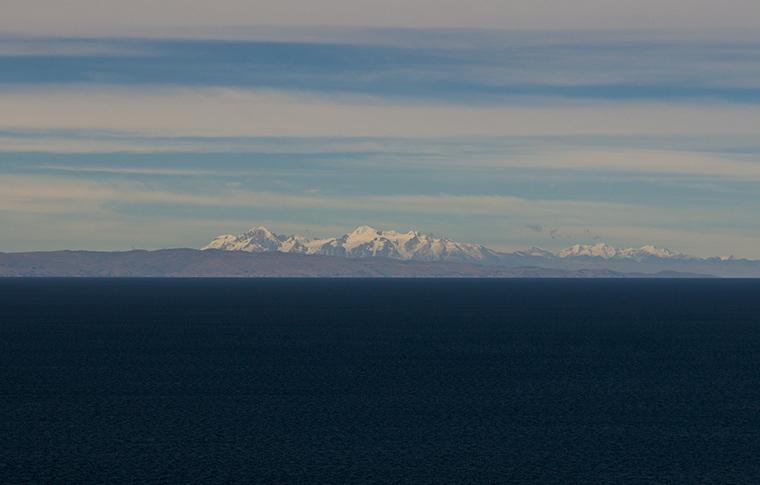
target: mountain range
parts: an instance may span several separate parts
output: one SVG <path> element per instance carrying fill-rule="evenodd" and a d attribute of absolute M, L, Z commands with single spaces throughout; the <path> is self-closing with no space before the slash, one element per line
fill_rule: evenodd
<path fill-rule="evenodd" d="M 402 260 L 460 262 L 488 264 L 499 264 L 507 257 L 514 256 L 567 259 L 572 258 L 595 258 L 606 260 L 644 261 L 648 259 L 677 260 L 704 260 L 700 258 L 649 245 L 638 248 L 617 248 L 605 243 L 579 244 L 554 252 L 535 247 L 528 250 L 511 253 L 499 252 L 479 244 L 459 242 L 415 231 L 402 232 L 379 230 L 365 225 L 341 236 L 311 239 L 298 235 L 278 235 L 263 226 L 257 226 L 239 235 L 226 234 L 217 237 L 201 249 L 206 250 L 216 249 L 229 251 L 294 253 L 311 255 L 315 254 L 347 257 L 351 258 L 380 257 Z M 714 258 L 726 261 L 732 257 Z"/>
<path fill-rule="evenodd" d="M 457 241 L 415 231 L 397 232 L 362 226 L 338 237 L 310 238 L 297 235 L 279 235 L 265 227 L 257 226 L 239 235 L 226 234 L 217 237 L 200 249 L 170 249 L 154 251 L 137 250 L 117 252 L 71 251 L 0 253 L 0 276 L 159 277 L 558 277 L 567 278 L 584 277 L 760 277 L 760 261 L 725 257 L 702 258 L 648 245 L 637 248 L 617 248 L 604 243 L 578 244 L 555 252 L 535 247 L 523 251 L 501 252 L 479 244 Z"/>
<path fill-rule="evenodd" d="M 361 226 L 342 236 L 318 239 L 310 239 L 297 235 L 277 235 L 264 226 L 254 227 L 241 235 L 235 236 L 230 234 L 219 236 L 201 249 L 218 249 L 230 251 L 295 253 L 299 254 L 337 256 L 352 258 L 380 257 L 401 260 L 430 262 L 435 261 L 465 263 L 498 263 L 499 259 L 498 253 L 482 245 L 458 242 L 413 231 L 402 233 L 394 231 L 381 231 L 365 225 Z"/>
<path fill-rule="evenodd" d="M 605 243 L 577 244 L 555 252 L 535 247 L 523 251 L 501 252 L 479 244 L 457 241 L 415 231 L 401 232 L 390 230 L 380 230 L 364 225 L 340 236 L 324 238 L 309 238 L 299 235 L 279 235 L 262 226 L 257 226 L 239 235 L 226 234 L 217 237 L 201 249 L 256 253 L 271 252 L 334 256 L 353 259 L 370 258 L 382 258 L 394 260 L 424 262 L 463 263 L 494 267 L 536 267 L 567 270 L 607 270 L 625 273 L 657 274 L 663 272 L 690 273 L 742 277 L 760 277 L 760 261 L 727 257 L 702 258 L 647 244 L 637 248 L 618 248 Z"/>

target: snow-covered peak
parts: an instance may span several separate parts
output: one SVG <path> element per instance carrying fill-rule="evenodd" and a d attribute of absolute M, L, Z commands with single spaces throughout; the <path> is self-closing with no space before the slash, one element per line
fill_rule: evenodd
<path fill-rule="evenodd" d="M 372 227 L 363 225 L 342 236 L 323 239 L 308 239 L 302 236 L 286 236 L 278 235 L 263 227 L 255 227 L 238 236 L 227 235 L 218 237 L 202 249 L 217 249 L 234 251 L 263 252 L 277 251 L 281 252 L 341 256 L 357 258 L 368 257 L 382 257 L 405 260 L 429 261 L 494 262 L 499 260 L 499 255 L 486 247 L 475 244 L 462 243 L 413 231 L 403 232 L 378 230 Z"/>
<path fill-rule="evenodd" d="M 659 248 L 652 245 L 646 245 L 639 248 L 616 248 L 605 243 L 598 243 L 592 245 L 577 244 L 557 252 L 557 256 L 561 258 L 584 257 L 595 257 L 605 259 L 631 259 L 640 260 L 648 258 L 675 259 L 685 259 L 690 257 L 664 248 Z"/>
<path fill-rule="evenodd" d="M 256 226 L 237 236 L 228 234 L 217 237 L 202 249 L 254 252 L 277 252 L 339 256 L 354 258 L 381 257 L 404 260 L 488 263 L 501 264 L 507 255 L 498 253 L 482 245 L 459 242 L 412 230 L 405 232 L 390 230 L 380 230 L 363 224 L 342 236 L 319 239 L 311 239 L 297 235 L 291 236 L 279 235 L 262 226 Z M 576 244 L 555 253 L 536 247 L 514 253 L 515 256 L 549 259 L 558 258 L 596 258 L 604 260 L 626 261 L 683 260 L 700 259 L 648 244 L 638 248 L 618 248 L 601 242 L 594 244 Z"/>
<path fill-rule="evenodd" d="M 358 246 L 369 243 L 377 239 L 382 234 L 378 231 L 370 226 L 363 225 L 365 226 L 360 226 L 344 236 L 345 242 L 344 244 L 347 249 L 352 249 Z"/>
<path fill-rule="evenodd" d="M 217 237 L 210 243 L 202 248 L 203 250 L 212 249 L 216 249 L 234 251 L 259 252 L 264 252 L 278 250 L 281 243 L 277 235 L 264 226 L 257 226 L 250 229 L 241 235 L 235 236 L 229 234 Z"/>
<path fill-rule="evenodd" d="M 641 256 L 651 256 L 661 258 L 672 258 L 682 256 L 666 248 L 659 248 L 652 245 L 646 245 L 639 248 L 633 248 L 625 249 L 620 251 L 623 255 L 636 257 Z"/>
<path fill-rule="evenodd" d="M 264 226 L 254 226 L 243 234 L 249 235 L 267 238 L 268 239 L 276 239 L 276 236 L 271 230 Z"/>
<path fill-rule="evenodd" d="M 571 257 L 579 257 L 583 256 L 588 257 L 600 257 L 606 259 L 614 258 L 617 253 L 617 249 L 605 243 L 599 243 L 592 245 L 577 244 L 558 252 L 557 255 L 562 258 Z"/>
<path fill-rule="evenodd" d="M 227 234 L 218 236 L 207 245 L 202 248 L 203 250 L 210 249 L 225 249 L 237 241 L 237 237 L 231 234 Z"/>
<path fill-rule="evenodd" d="M 551 258 L 556 255 L 550 251 L 534 246 L 527 250 L 519 251 L 513 253 L 519 256 Z"/>
<path fill-rule="evenodd" d="M 351 235 L 357 237 L 374 237 L 374 235 L 378 234 L 378 230 L 370 226 L 366 225 L 361 225 L 363 226 L 359 226 L 349 233 Z"/>

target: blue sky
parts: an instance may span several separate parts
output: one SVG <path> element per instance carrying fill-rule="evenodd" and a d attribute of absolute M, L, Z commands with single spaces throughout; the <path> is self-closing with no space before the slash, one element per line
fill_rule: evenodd
<path fill-rule="evenodd" d="M 112 12 L 86 0 L 74 1 L 92 15 L 49 17 L 57 3 L 10 1 L 0 32 L 0 252 L 70 248 L 115 249 L 200 246 L 219 233 L 238 232 L 254 224 L 265 224 L 282 233 L 338 234 L 360 224 L 404 230 L 412 228 L 508 250 L 535 245 L 555 250 L 575 243 L 600 241 L 627 246 L 653 244 L 699 255 L 760 256 L 760 36 L 752 22 L 760 12 L 753 2 L 738 1 L 717 12 L 709 1 L 619 2 L 615 8 L 592 0 L 575 1 L 578 12 L 565 10 L 557 2 L 474 2 L 469 13 L 453 2 L 408 2 L 406 13 L 377 10 L 379 2 L 364 2 L 366 12 L 344 1 L 323 2 L 324 8 L 345 16 L 308 15 L 268 2 L 222 1 L 215 12 L 204 11 L 199 2 L 170 0 L 183 14 L 136 4 L 119 18 L 121 2 L 111 2 Z M 659 15 L 638 16 L 634 5 Z"/>

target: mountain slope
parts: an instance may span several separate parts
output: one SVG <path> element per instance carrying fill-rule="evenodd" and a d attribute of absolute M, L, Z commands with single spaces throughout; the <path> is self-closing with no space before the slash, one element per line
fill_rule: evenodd
<path fill-rule="evenodd" d="M 673 259 L 699 259 L 682 254 L 674 252 L 668 249 L 658 248 L 652 245 L 646 245 L 639 248 L 616 248 L 605 243 L 599 243 L 592 245 L 587 245 L 577 244 L 556 253 L 556 256 L 560 258 L 589 257 L 601 258 L 606 260 L 611 259 L 623 259 L 642 260 L 648 258 Z"/>
<path fill-rule="evenodd" d="M 350 259 L 376 259 L 406 261 L 477 264 L 482 266 L 515 268 L 534 267 L 574 272 L 586 270 L 597 271 L 609 271 L 628 274 L 637 273 L 657 275 L 663 272 L 674 274 L 689 273 L 735 277 L 760 277 L 760 261 L 725 258 L 700 258 L 649 245 L 638 247 L 619 248 L 603 243 L 574 245 L 556 252 L 534 247 L 528 250 L 509 253 L 499 252 L 479 244 L 464 243 L 413 231 L 403 232 L 378 230 L 368 226 L 361 226 L 341 236 L 316 239 L 296 235 L 286 236 L 276 234 L 265 227 L 258 226 L 236 236 L 228 234 L 217 237 L 202 249 L 252 253 L 283 253 L 305 255 L 335 256 Z"/>
<path fill-rule="evenodd" d="M 381 257 L 407 261 L 488 263 L 497 264 L 501 258 L 498 253 L 482 245 L 458 242 L 413 231 L 402 233 L 394 231 L 381 231 L 369 226 L 361 226 L 339 237 L 320 239 L 308 239 L 302 236 L 288 236 L 278 235 L 263 226 L 253 228 L 238 236 L 228 235 L 218 236 L 201 250 L 218 249 L 228 251 L 261 252 L 277 252 L 316 255 L 342 256 L 352 258 Z"/>
<path fill-rule="evenodd" d="M 464 243 L 413 231 L 403 233 L 394 231 L 383 231 L 367 226 L 360 226 L 343 236 L 320 239 L 310 239 L 297 235 L 286 236 L 276 234 L 264 226 L 257 226 L 237 236 L 229 234 L 218 236 L 201 250 L 217 249 L 229 251 L 260 252 L 277 252 L 342 256 L 354 258 L 383 257 L 400 260 L 470 262 L 498 264 L 507 255 L 544 259 L 597 258 L 604 260 L 642 260 L 654 258 L 680 260 L 701 259 L 650 245 L 646 245 L 639 248 L 617 248 L 605 243 L 589 244 L 577 244 L 554 253 L 537 247 L 513 253 L 501 253 L 478 244 Z"/>

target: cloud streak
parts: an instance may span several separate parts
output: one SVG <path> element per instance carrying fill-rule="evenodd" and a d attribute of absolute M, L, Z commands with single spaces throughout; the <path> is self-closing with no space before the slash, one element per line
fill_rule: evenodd
<path fill-rule="evenodd" d="M 602 213 L 607 220 L 650 221 L 668 221 L 678 209 L 659 209 L 653 215 L 652 206 L 593 201 L 553 199 L 531 199 L 505 195 L 441 194 L 347 195 L 343 196 L 317 193 L 287 193 L 268 191 L 255 191 L 232 188 L 212 193 L 203 193 L 152 188 L 149 184 L 132 181 L 98 181 L 46 176 L 6 175 L 0 182 L 0 207 L 7 211 L 65 211 L 67 204 L 73 204 L 77 210 L 85 206 L 92 208 L 113 203 L 130 204 L 163 204 L 250 208 L 300 208 L 336 210 L 354 212 L 385 212 L 402 211 L 419 214 L 508 215 L 520 214 L 533 219 L 538 217 L 571 220 L 582 224 L 594 220 L 598 222 Z M 703 220 L 722 217 L 721 211 L 707 211 L 698 216 Z M 688 215 L 681 213 L 683 219 L 688 219 Z"/>
<path fill-rule="evenodd" d="M 531 29 L 590 29 L 723 28 L 760 26 L 760 8 L 755 0 L 729 0 L 719 3 L 707 0 L 627 0 L 612 2 L 605 0 L 534 0 L 475 0 L 465 3 L 453 0 L 388 0 L 381 2 L 370 0 L 325 0 L 318 2 L 305 2 L 297 0 L 219 0 L 212 4 L 199 0 L 164 0 L 159 3 L 147 0 L 120 1 L 116 0 L 69 0 L 64 5 L 54 0 L 5 0 L 0 25 L 0 31 L 55 35 L 136 35 L 166 35 L 167 31 L 204 35 L 228 27 L 258 25 L 282 26 L 295 25 L 330 26 L 341 25 L 363 27 L 372 26 Z"/>
<path fill-rule="evenodd" d="M 224 88 L 176 88 L 69 86 L 61 87 L 7 89 L 0 91 L 0 130 L 45 130 L 58 129 L 126 131 L 138 134 L 176 136 L 305 137 L 417 137 L 484 136 L 676 134 L 760 135 L 760 107 L 713 103 L 595 102 L 548 102 L 542 99 L 527 98 L 509 105 L 483 106 L 405 102 L 358 96 L 318 96 L 268 90 L 247 90 Z"/>
<path fill-rule="evenodd" d="M 60 242 L 118 245 L 118 239 L 175 245 L 202 244 L 217 227 L 225 232 L 255 222 L 275 222 L 278 227 L 343 227 L 363 223 L 439 231 L 458 238 L 476 233 L 481 242 L 507 247 L 600 238 L 623 245 L 663 242 L 687 253 L 756 252 L 760 185 L 760 5 L 754 0 L 731 0 L 720 4 L 706 0 L 542 0 L 530 1 L 328 0 L 324 2 L 223 0 L 212 4 L 198 0 L 135 1 L 95 0 L 6 0 L 0 22 L 0 247 L 59 247 Z M 722 238 L 730 250 L 705 249 Z"/>
<path fill-rule="evenodd" d="M 612 100 L 717 100 L 760 104 L 760 61 L 755 54 L 760 38 L 754 41 L 730 42 L 657 41 L 649 38 L 626 41 L 610 34 L 586 39 L 576 34 L 510 33 L 454 32 L 431 39 L 428 32 L 409 31 L 389 38 L 405 37 L 408 43 L 399 45 L 374 44 L 348 40 L 344 42 L 202 41 L 153 41 L 145 39 L 70 39 L 0 38 L 0 86 L 18 84 L 87 83 L 266 89 L 334 95 L 351 94 L 447 102 L 455 98 L 459 104 L 492 104 L 522 96 Z M 50 70 L 51 59 L 55 59 L 55 71 Z"/>

